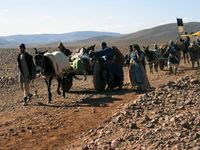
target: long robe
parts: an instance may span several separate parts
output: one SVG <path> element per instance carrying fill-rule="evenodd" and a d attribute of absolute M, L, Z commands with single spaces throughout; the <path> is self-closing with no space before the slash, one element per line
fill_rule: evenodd
<path fill-rule="evenodd" d="M 141 60 L 138 59 L 137 56 L 134 51 L 132 52 L 131 53 L 130 58 L 131 56 L 131 61 L 129 69 L 129 73 L 130 81 L 132 86 L 136 85 L 142 90 L 148 90 L 146 89 L 150 88 L 150 84 L 147 77 L 144 67 L 142 63 L 144 59 L 144 53 L 140 50 L 139 49 L 138 53 L 141 58 Z"/>

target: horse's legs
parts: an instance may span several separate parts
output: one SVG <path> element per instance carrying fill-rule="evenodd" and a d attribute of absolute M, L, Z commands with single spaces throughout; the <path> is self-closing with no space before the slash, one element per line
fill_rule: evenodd
<path fill-rule="evenodd" d="M 194 68 L 195 61 L 193 59 L 192 62 L 192 68 Z"/>
<path fill-rule="evenodd" d="M 170 74 L 174 73 L 173 72 L 173 64 L 172 64 L 169 62 L 168 61 L 169 73 Z"/>
<path fill-rule="evenodd" d="M 189 54 L 187 52 L 186 55 L 188 63 L 190 63 L 189 56 Z"/>
<path fill-rule="evenodd" d="M 52 99 L 51 87 L 51 83 L 52 79 L 50 76 L 48 79 L 45 79 L 46 85 L 47 83 L 48 93 L 48 102 L 50 103 Z"/>
<path fill-rule="evenodd" d="M 186 54 L 187 53 L 183 52 L 184 64 L 186 63 Z"/>
<path fill-rule="evenodd" d="M 60 95 L 61 95 L 60 88 L 61 82 L 61 78 L 59 76 L 57 79 L 58 84 L 57 89 L 57 94 Z"/>
<path fill-rule="evenodd" d="M 200 66 L 200 64 L 198 59 L 197 61 L 198 69 Z"/>
<path fill-rule="evenodd" d="M 86 70 L 83 71 L 84 77 L 84 81 L 88 80 L 87 79 L 87 74 Z"/>
<path fill-rule="evenodd" d="M 149 63 L 150 73 L 151 74 L 153 74 L 153 63 Z"/>
<path fill-rule="evenodd" d="M 57 80 L 58 81 L 57 92 L 58 95 L 61 95 L 60 88 L 62 82 L 63 95 L 64 99 L 65 98 L 65 94 L 64 85 L 63 78 L 62 77 L 58 77 Z"/>
<path fill-rule="evenodd" d="M 174 64 L 174 74 L 176 75 L 178 70 L 179 64 Z"/>
<path fill-rule="evenodd" d="M 154 69 L 156 73 L 156 79 L 158 79 L 158 62 L 156 63 L 154 63 Z"/>
<path fill-rule="evenodd" d="M 63 98 L 65 98 L 65 93 L 64 86 L 65 86 L 63 81 L 63 77 L 61 80 L 63 89 Z"/>

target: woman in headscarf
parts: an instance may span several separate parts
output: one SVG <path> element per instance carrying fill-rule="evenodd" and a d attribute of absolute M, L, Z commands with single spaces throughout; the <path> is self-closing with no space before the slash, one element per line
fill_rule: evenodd
<path fill-rule="evenodd" d="M 139 90 L 141 90 L 143 92 L 150 88 L 151 87 L 146 74 L 143 62 L 144 62 L 144 53 L 140 48 L 138 44 L 134 44 L 133 47 L 133 51 L 131 51 L 130 58 L 131 59 L 130 62 L 130 66 L 129 70 L 130 76 L 129 74 L 131 83 L 132 86 L 137 85 Z"/>

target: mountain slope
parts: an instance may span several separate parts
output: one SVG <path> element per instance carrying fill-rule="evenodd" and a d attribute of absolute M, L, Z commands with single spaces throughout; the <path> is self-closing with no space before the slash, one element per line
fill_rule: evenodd
<path fill-rule="evenodd" d="M 143 44 L 165 43 L 171 40 L 175 40 L 179 37 L 178 28 L 176 23 L 171 23 L 169 24 L 161 25 L 159 26 L 143 30 L 133 33 L 116 37 L 101 37 L 100 40 L 98 36 L 98 38 L 92 38 L 85 40 L 83 40 L 80 42 L 86 45 L 90 45 L 95 43 L 99 43 L 103 41 L 109 42 L 107 43 L 110 45 L 115 45 L 121 47 L 127 46 L 134 43 Z M 200 31 L 200 22 L 191 22 L 185 24 L 185 31 L 189 32 L 187 33 Z M 77 41 L 72 44 L 79 44 L 80 41 Z"/>
<path fill-rule="evenodd" d="M 1 45 L 1 42 L 0 45 L 0 46 L 4 46 L 6 45 L 9 46 L 9 44 L 18 43 L 35 44 L 46 44 L 56 42 L 71 42 L 79 40 L 82 40 L 94 37 L 103 36 L 111 36 L 113 37 L 121 35 L 119 33 L 109 32 L 105 32 L 87 31 L 77 31 L 79 32 L 75 32 L 60 34 L 46 34 L 28 35 L 17 35 L 0 37 L 0 39 L 4 40 L 4 44 Z"/>
<path fill-rule="evenodd" d="M 110 42 L 115 43 L 126 43 L 130 44 L 135 43 L 149 44 L 158 43 L 168 42 L 170 40 L 175 40 L 177 39 L 179 35 L 178 30 L 176 23 L 170 23 L 172 24 L 168 24 L 159 26 L 153 28 L 147 29 L 130 34 L 127 35 L 122 37 L 117 38 L 113 38 Z M 188 33 L 192 32 L 196 32 L 200 30 L 200 22 L 193 22 L 189 23 L 186 23 L 185 26 L 185 31 L 189 32 Z"/>

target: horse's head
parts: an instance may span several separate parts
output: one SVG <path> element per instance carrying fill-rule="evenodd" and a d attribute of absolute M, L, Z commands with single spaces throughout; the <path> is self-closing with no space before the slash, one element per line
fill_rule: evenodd
<path fill-rule="evenodd" d="M 93 44 L 95 45 L 89 46 L 87 49 L 89 54 L 89 51 L 94 51 L 95 50 L 95 46 L 97 45 Z"/>
<path fill-rule="evenodd" d="M 44 55 L 47 51 L 42 52 L 37 50 L 38 49 L 34 48 L 35 52 L 35 57 L 34 57 L 36 68 L 36 73 L 42 73 L 42 72 L 44 65 Z"/>
<path fill-rule="evenodd" d="M 41 73 L 42 71 L 44 59 L 44 56 L 39 54 L 37 54 L 36 56 L 35 54 L 34 60 L 35 58 L 36 72 L 37 73 Z"/>
<path fill-rule="evenodd" d="M 148 46 L 143 46 L 143 50 L 145 54 L 147 61 L 149 61 L 153 59 L 152 53 L 151 52 L 149 48 L 149 44 Z"/>
<path fill-rule="evenodd" d="M 143 52 L 144 50 L 145 55 L 148 55 L 150 51 L 149 49 L 149 45 L 147 46 L 142 46 L 143 48 Z"/>

